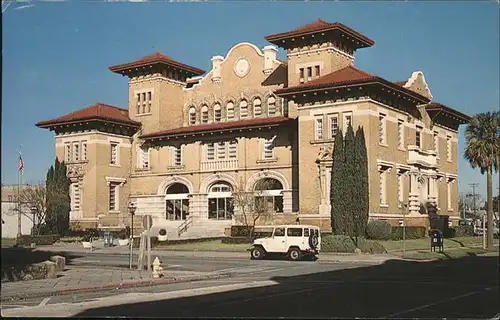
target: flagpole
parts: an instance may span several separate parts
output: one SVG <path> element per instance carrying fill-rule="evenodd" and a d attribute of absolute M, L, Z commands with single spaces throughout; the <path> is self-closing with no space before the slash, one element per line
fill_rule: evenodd
<path fill-rule="evenodd" d="M 21 187 L 22 173 L 20 165 L 20 161 L 22 161 L 21 150 L 21 148 L 20 147 L 19 154 L 18 173 L 18 230 L 17 235 L 19 238 L 22 234 L 21 227 L 21 204 L 20 191 Z"/>

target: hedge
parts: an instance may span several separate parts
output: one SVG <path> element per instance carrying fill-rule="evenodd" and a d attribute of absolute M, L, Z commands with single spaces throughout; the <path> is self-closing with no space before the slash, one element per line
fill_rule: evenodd
<path fill-rule="evenodd" d="M 427 231 L 425 227 L 405 227 L 405 239 L 416 239 L 423 238 L 427 237 Z M 403 238 L 403 227 L 392 227 L 391 234 L 391 239 L 394 240 L 402 240 Z"/>
<path fill-rule="evenodd" d="M 382 254 L 387 252 L 387 251 L 383 245 L 375 241 L 363 238 L 358 238 L 358 243 L 357 247 L 363 252 L 365 253 L 378 254 Z"/>
<path fill-rule="evenodd" d="M 252 228 L 251 226 L 231 226 L 231 236 L 234 237 L 249 237 L 251 232 L 250 232 Z"/>
<path fill-rule="evenodd" d="M 51 234 L 53 235 L 22 235 L 16 239 L 16 244 L 19 246 L 30 246 L 32 242 L 33 243 L 37 245 L 51 245 L 58 241 L 60 238 L 60 236 L 56 234 Z"/>
<path fill-rule="evenodd" d="M 379 240 L 389 240 L 391 237 L 391 225 L 388 221 L 382 220 L 372 220 L 368 222 L 366 229 L 366 235 L 368 239 Z"/>
<path fill-rule="evenodd" d="M 470 225 L 463 225 L 455 228 L 455 236 L 458 237 L 469 236 L 473 236 L 474 234 L 474 227 Z"/>
<path fill-rule="evenodd" d="M 356 247 L 353 241 L 349 236 L 336 235 L 327 236 L 321 237 L 321 252 L 333 252 L 352 253 L 355 251 Z"/>

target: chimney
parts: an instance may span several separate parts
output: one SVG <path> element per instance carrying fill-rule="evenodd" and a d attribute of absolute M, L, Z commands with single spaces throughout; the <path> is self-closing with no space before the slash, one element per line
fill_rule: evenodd
<path fill-rule="evenodd" d="M 264 74 L 267 75 L 271 74 L 273 70 L 273 65 L 276 60 L 278 50 L 274 46 L 270 45 L 263 47 L 264 57 Z"/>
<path fill-rule="evenodd" d="M 220 56 L 213 56 L 211 60 L 212 62 L 212 76 L 211 78 L 213 83 L 220 83 L 221 81 L 221 64 L 224 59 L 224 57 Z"/>

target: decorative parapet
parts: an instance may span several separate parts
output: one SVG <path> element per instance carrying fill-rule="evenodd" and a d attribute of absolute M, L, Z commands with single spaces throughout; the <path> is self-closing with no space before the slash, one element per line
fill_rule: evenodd
<path fill-rule="evenodd" d="M 408 148 L 408 155 L 407 162 L 409 165 L 413 165 L 425 167 L 430 168 L 438 168 L 437 153 L 433 150 L 423 150 L 417 146 L 411 145 Z"/>

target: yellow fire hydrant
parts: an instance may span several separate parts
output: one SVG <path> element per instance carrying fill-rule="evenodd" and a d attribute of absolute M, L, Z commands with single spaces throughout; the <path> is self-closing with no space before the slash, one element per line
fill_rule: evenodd
<path fill-rule="evenodd" d="M 163 270 L 162 263 L 157 256 L 152 263 L 153 267 L 152 274 L 153 278 L 159 278 L 163 276 Z"/>

